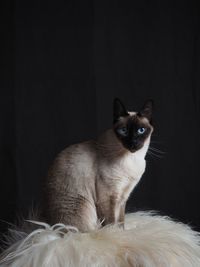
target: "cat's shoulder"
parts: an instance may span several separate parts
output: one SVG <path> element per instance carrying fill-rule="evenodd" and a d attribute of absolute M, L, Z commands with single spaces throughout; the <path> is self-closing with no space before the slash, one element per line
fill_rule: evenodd
<path fill-rule="evenodd" d="M 76 157 L 85 156 L 85 157 L 91 155 L 95 153 L 95 150 L 94 145 L 92 140 L 88 140 L 90 141 L 86 141 L 70 145 L 63 149 L 58 155 L 59 158 L 72 158 Z"/>

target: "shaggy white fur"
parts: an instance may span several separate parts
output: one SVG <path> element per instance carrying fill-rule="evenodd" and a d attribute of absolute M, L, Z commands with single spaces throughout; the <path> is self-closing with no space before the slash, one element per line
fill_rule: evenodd
<path fill-rule="evenodd" d="M 188 226 L 173 221 L 167 217 L 163 217 L 149 213 L 138 212 L 133 214 L 126 215 L 126 230 L 122 230 L 116 226 L 108 226 L 98 230 L 88 233 L 79 233 L 73 227 L 67 234 L 66 231 L 69 227 L 59 224 L 52 227 L 46 224 L 40 223 L 39 229 L 24 237 L 20 241 L 16 241 L 5 253 L 2 257 L 0 267 L 96 267 L 200 267 L 200 236 Z"/>

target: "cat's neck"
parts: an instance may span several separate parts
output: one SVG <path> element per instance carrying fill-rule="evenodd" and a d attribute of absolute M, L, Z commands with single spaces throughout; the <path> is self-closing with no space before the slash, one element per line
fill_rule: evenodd
<path fill-rule="evenodd" d="M 106 157 L 120 157 L 125 154 L 127 153 L 127 151 L 119 141 L 116 136 L 113 130 L 112 129 L 108 129 L 102 134 L 98 137 L 97 142 L 97 147 L 98 151 Z"/>
<path fill-rule="evenodd" d="M 109 129 L 106 131 L 101 135 L 99 137 L 96 142 L 98 151 L 106 157 L 111 159 L 116 158 L 125 157 L 129 156 L 132 157 L 145 158 L 149 145 L 150 141 L 150 137 L 148 138 L 141 149 L 133 153 L 132 153 L 124 147 L 120 141 L 119 141 L 114 132 L 113 129 Z"/>
<path fill-rule="evenodd" d="M 137 157 L 145 158 L 146 155 L 149 147 L 150 141 L 150 135 L 144 143 L 143 147 L 134 153 L 131 153 L 137 155 Z"/>

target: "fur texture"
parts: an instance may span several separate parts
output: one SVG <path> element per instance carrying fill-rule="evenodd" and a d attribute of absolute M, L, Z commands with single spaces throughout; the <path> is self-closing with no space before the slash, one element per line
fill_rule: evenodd
<path fill-rule="evenodd" d="M 113 109 L 114 113 L 114 123 L 112 128 L 106 131 L 96 139 L 69 146 L 59 153 L 55 159 L 49 170 L 47 178 L 44 183 L 43 197 L 40 220 L 45 221 L 50 224 L 55 224 L 59 222 L 72 225 L 78 228 L 80 232 L 88 232 L 96 229 L 99 221 L 103 221 L 103 225 L 107 225 L 113 223 L 120 223 L 123 228 L 124 221 L 125 209 L 127 200 L 131 192 L 140 180 L 145 170 L 146 163 L 145 158 L 148 149 L 153 128 L 151 124 L 152 103 L 149 100 L 139 112 L 128 112 L 122 103 L 116 98 Z"/>
<path fill-rule="evenodd" d="M 168 218 L 159 216 L 152 213 L 145 213 L 139 212 L 132 214 L 126 215 L 125 226 L 126 230 L 122 230 L 116 226 L 107 226 L 89 233 L 78 233 L 74 227 L 67 233 L 66 230 L 70 230 L 67 226 L 60 224 L 50 227 L 49 225 L 40 223 L 39 229 L 34 231 L 25 237 L 23 232 L 21 240 L 16 240 L 4 254 L 0 264 L 1 267 L 200 267 L 200 237 L 198 233 L 192 230 L 189 226 L 175 222 Z"/>

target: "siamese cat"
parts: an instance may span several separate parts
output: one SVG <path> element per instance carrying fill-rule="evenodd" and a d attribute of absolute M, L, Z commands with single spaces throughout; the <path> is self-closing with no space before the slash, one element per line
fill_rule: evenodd
<path fill-rule="evenodd" d="M 57 156 L 49 170 L 44 192 L 45 198 L 43 213 L 47 222 L 51 224 L 62 223 L 76 227 L 81 232 L 88 232 L 98 227 L 100 222 L 104 225 L 116 223 L 123 225 L 124 222 L 125 208 L 128 197 L 140 179 L 145 170 L 145 156 L 148 149 L 153 128 L 151 121 L 152 113 L 152 100 L 147 101 L 143 107 L 139 112 L 128 112 L 120 100 L 116 98 L 113 104 L 113 127 L 104 132 L 99 138 L 70 146 L 65 149 Z"/>

